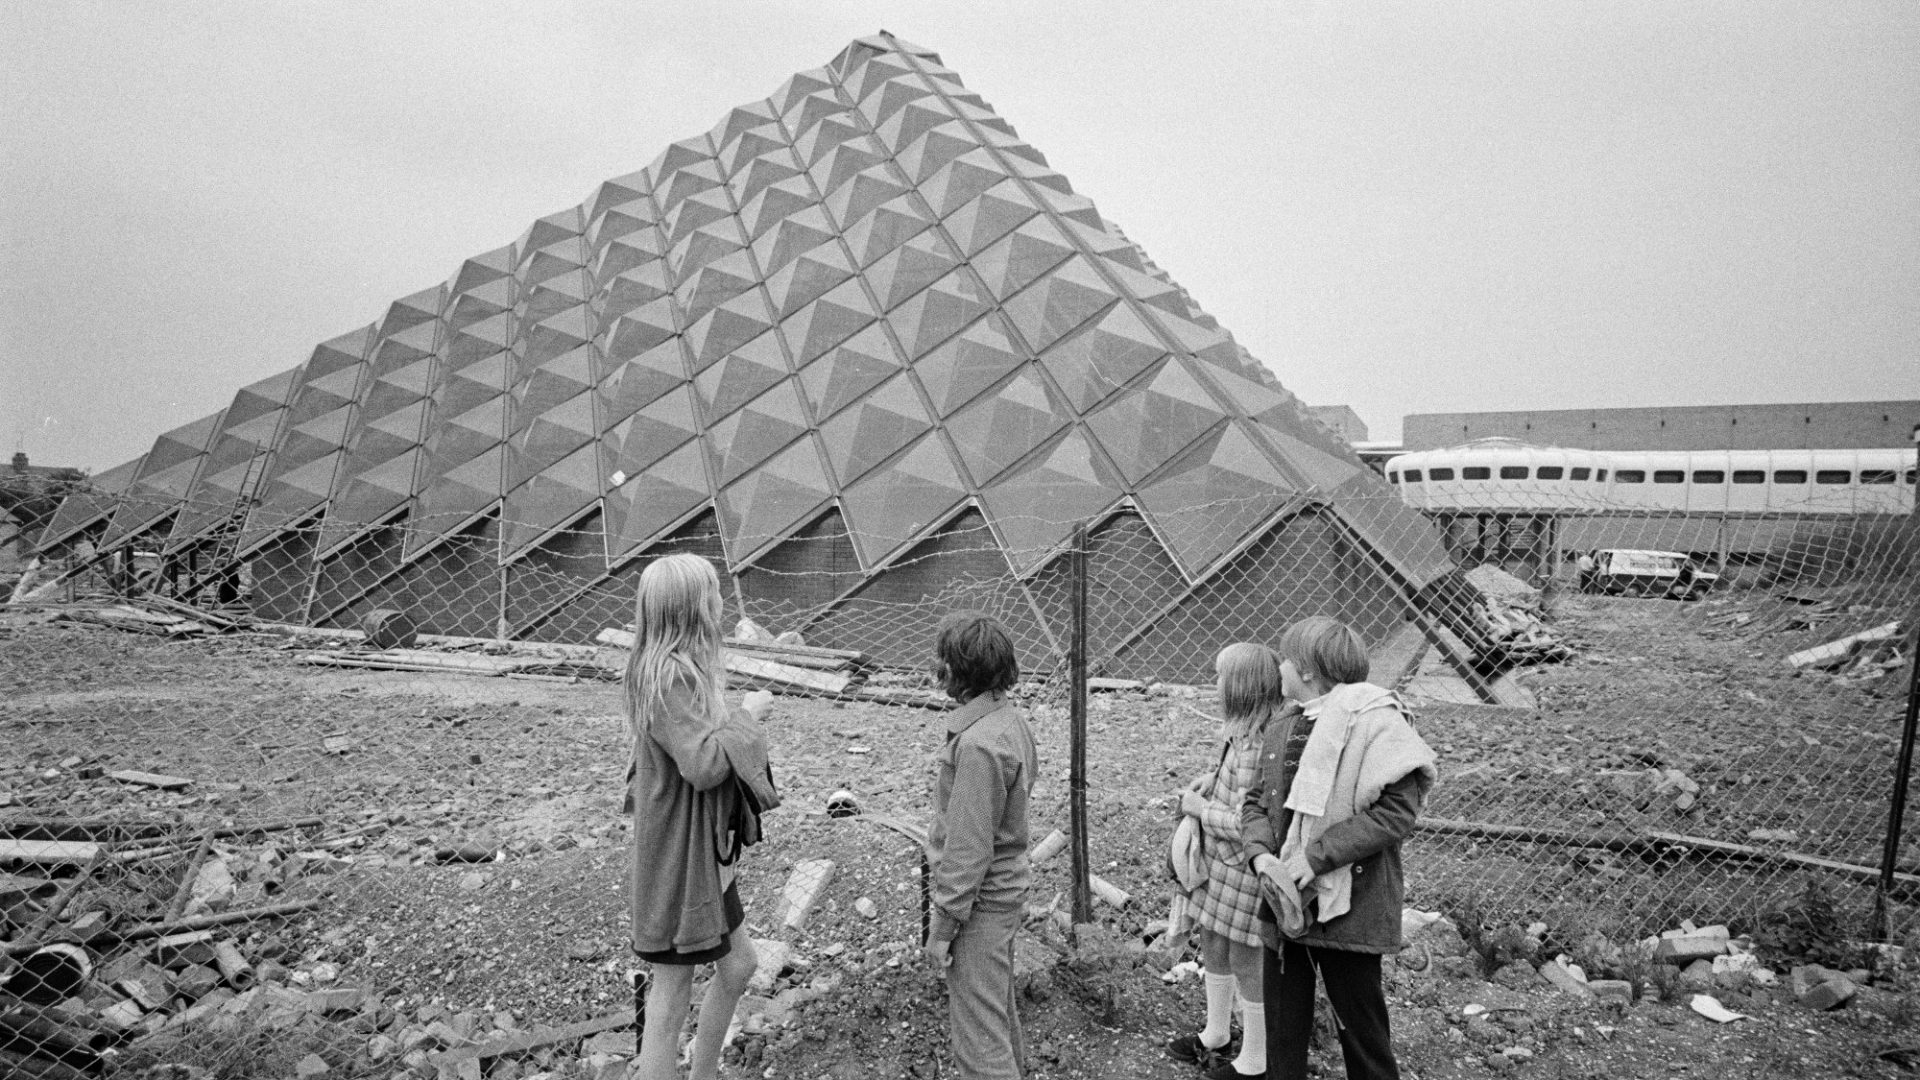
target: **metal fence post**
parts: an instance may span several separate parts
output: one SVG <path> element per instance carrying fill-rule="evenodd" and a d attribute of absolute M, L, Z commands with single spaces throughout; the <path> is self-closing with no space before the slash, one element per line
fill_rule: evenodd
<path fill-rule="evenodd" d="M 1071 635 L 1069 663 L 1070 733 L 1069 800 L 1072 855 L 1072 913 L 1075 926 L 1092 921 L 1086 796 L 1087 682 L 1087 530 L 1083 522 L 1074 530 L 1071 557 Z"/>
<path fill-rule="evenodd" d="M 1909 667 L 1910 675 L 1900 748 L 1898 752 L 1882 861 L 1874 897 L 1869 929 L 1870 937 L 1884 940 L 1887 933 L 1887 901 L 1892 888 L 1900 846 L 1910 772 L 1912 768 L 1916 736 L 1916 721 L 1920 714 L 1920 620 L 1915 620 L 1914 641 Z"/>

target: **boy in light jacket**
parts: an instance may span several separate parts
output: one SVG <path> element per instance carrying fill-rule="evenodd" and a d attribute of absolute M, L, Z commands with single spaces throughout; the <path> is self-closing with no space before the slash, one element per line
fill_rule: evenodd
<path fill-rule="evenodd" d="M 949 613 L 938 629 L 933 666 L 935 678 L 960 707 L 947 714 L 945 743 L 938 756 L 933 815 L 928 838 L 932 912 L 925 952 L 938 969 L 945 968 L 949 995 L 950 1039 L 959 1076 L 971 1080 L 1019 1080 L 1024 1064 L 1024 1050 L 1014 991 L 1014 944 L 1030 883 L 1028 801 L 1038 770 L 1036 746 L 1025 714 L 1007 698 L 1020 675 L 1011 639 L 999 623 L 979 611 Z"/>

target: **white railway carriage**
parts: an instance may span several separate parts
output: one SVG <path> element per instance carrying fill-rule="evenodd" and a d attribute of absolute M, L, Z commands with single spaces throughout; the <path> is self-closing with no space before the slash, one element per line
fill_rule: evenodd
<path fill-rule="evenodd" d="M 1906 449 L 1655 451 L 1597 451 L 1531 446 L 1508 438 L 1489 438 L 1454 447 L 1402 454 L 1386 462 L 1386 475 L 1413 508 L 1442 511 L 1651 511 L 1740 514 L 1909 514 L 1914 508 L 1914 454 Z"/>

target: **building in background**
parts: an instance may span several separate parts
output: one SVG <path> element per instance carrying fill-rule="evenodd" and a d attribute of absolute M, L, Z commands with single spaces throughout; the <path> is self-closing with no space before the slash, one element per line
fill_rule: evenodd
<path fill-rule="evenodd" d="M 1857 402 L 1700 406 L 1415 414 L 1405 417 L 1402 442 L 1407 451 L 1443 448 L 1497 435 L 1534 445 L 1597 450 L 1677 451 L 1681 450 L 1910 448 L 1912 428 L 1920 421 L 1920 399 Z"/>

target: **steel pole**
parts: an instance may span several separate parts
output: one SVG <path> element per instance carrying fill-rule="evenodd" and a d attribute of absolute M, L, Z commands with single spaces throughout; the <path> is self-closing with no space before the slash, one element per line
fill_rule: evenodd
<path fill-rule="evenodd" d="M 1071 556 L 1071 636 L 1069 661 L 1070 729 L 1069 802 L 1072 857 L 1072 913 L 1075 926 L 1092 922 L 1087 816 L 1086 744 L 1087 738 L 1087 532 L 1083 522 L 1074 531 Z"/>
<path fill-rule="evenodd" d="M 1884 849 L 1869 927 L 1869 937 L 1885 940 L 1887 933 L 1887 903 L 1893 884 L 1901 841 L 1903 823 L 1915 748 L 1917 720 L 1920 716 L 1920 619 L 1916 619 L 1909 665 L 1910 675 L 1900 748 L 1898 752 Z"/>

